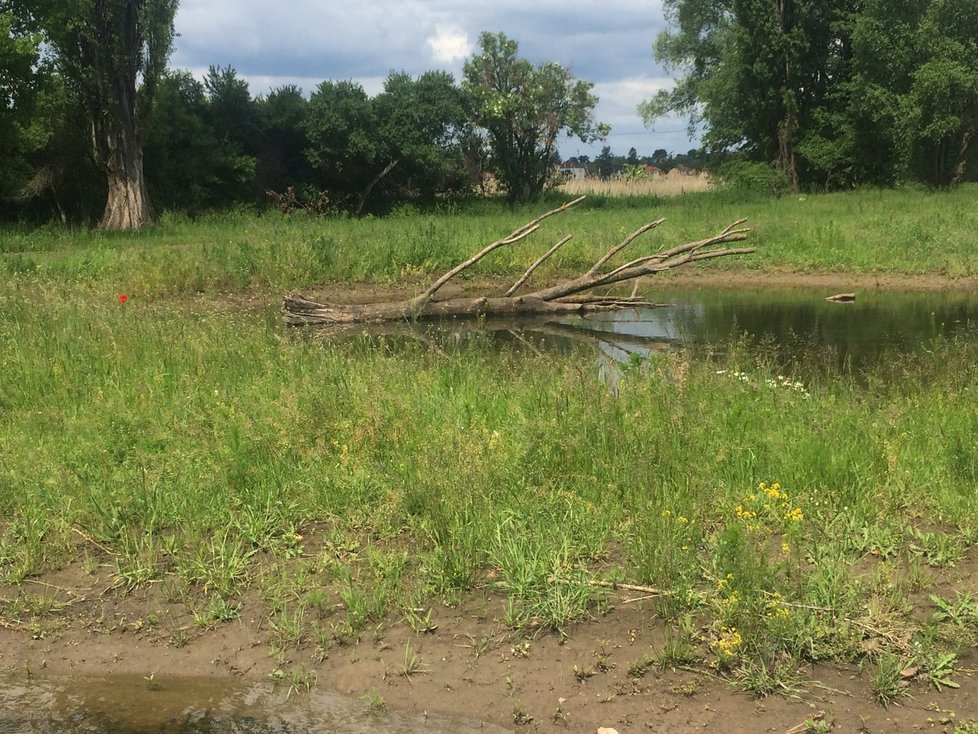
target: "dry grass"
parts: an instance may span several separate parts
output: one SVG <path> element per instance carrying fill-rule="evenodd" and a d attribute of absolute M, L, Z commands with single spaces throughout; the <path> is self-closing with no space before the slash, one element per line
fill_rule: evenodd
<path fill-rule="evenodd" d="M 590 177 L 579 179 L 570 179 L 560 185 L 561 190 L 572 195 L 592 194 L 610 196 L 674 196 L 686 193 L 707 191 L 713 187 L 713 181 L 706 175 L 683 175 L 675 170 L 666 175 L 654 178 L 614 179 L 603 179 Z"/>

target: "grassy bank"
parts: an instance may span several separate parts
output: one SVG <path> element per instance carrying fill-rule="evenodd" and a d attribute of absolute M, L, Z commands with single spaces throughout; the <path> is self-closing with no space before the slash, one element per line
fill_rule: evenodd
<path fill-rule="evenodd" d="M 19 581 L 73 563 L 113 571 L 123 588 L 157 581 L 173 602 L 189 605 L 201 630 L 239 615 L 245 600 L 259 594 L 275 647 L 312 640 L 327 648 L 386 618 L 404 618 L 423 630 L 425 607 L 484 588 L 506 600 L 505 623 L 518 632 L 546 628 L 559 632 L 607 607 L 607 589 L 594 582 L 623 581 L 658 588 L 658 615 L 673 625 L 672 644 L 642 665 L 703 663 L 738 673 L 745 686 L 760 692 L 790 687 L 803 660 L 867 659 L 883 699 L 901 694 L 899 672 L 913 663 L 938 686 L 952 678 L 957 653 L 978 634 L 978 603 L 951 573 L 978 538 L 978 460 L 975 453 L 978 347 L 974 341 L 936 342 L 923 357 L 895 358 L 865 377 L 829 379 L 815 367 L 785 377 L 756 345 L 732 344 L 722 364 L 674 354 L 631 367 L 614 393 L 574 356 L 503 350 L 489 340 L 439 348 L 367 338 L 335 343 L 278 328 L 276 320 L 205 308 L 193 313 L 105 295 L 103 285 L 47 290 L 39 300 L 36 281 L 14 278 L 0 292 L 0 484 L 0 574 L 8 586 L 0 617 L 44 628 L 56 619 L 50 604 Z"/>
<path fill-rule="evenodd" d="M 407 213 L 378 220 L 320 220 L 269 213 L 261 216 L 245 213 L 207 216 L 194 221 L 168 216 L 161 227 L 134 235 L 71 231 L 56 227 L 32 230 L 11 228 L 0 231 L 0 271 L 27 278 L 41 287 L 81 286 L 101 293 L 124 292 L 153 297 L 201 292 L 212 293 L 245 288 L 277 292 L 315 283 L 370 279 L 385 282 L 424 278 L 447 268 L 553 205 L 553 201 L 515 210 L 493 201 L 448 207 L 436 214 Z M 489 257 L 474 273 L 517 273 L 566 232 L 576 238 L 544 267 L 541 278 L 588 268 L 612 244 L 651 218 L 667 217 L 667 223 L 634 246 L 638 252 L 710 235 L 735 219 L 748 217 L 757 254 L 707 264 L 703 267 L 795 271 L 837 271 L 863 273 L 942 274 L 954 277 L 978 275 L 978 259 L 974 255 L 975 214 L 978 209 L 978 185 L 968 185 L 947 194 L 915 190 L 867 191 L 773 199 L 722 191 L 667 198 L 639 197 L 597 197 L 549 222 L 534 238 Z"/>

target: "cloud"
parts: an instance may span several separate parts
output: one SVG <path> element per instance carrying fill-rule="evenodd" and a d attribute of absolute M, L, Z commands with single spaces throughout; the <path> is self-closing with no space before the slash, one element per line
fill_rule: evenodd
<path fill-rule="evenodd" d="M 426 41 L 431 50 L 433 57 L 436 61 L 451 64 L 462 60 L 472 55 L 474 47 L 467 34 L 456 29 L 442 27 L 438 29 L 437 33 Z"/>
<path fill-rule="evenodd" d="M 469 0 L 372 0 L 368 2 L 323 2 L 319 0 L 291 0 L 272 4 L 266 0 L 181 0 L 176 19 L 178 36 L 170 65 L 202 76 L 210 65 L 230 66 L 246 79 L 256 97 L 284 84 L 296 84 L 309 94 L 324 80 L 353 80 L 361 83 L 369 94 L 378 92 L 389 71 L 404 71 L 415 76 L 432 69 L 444 69 L 459 77 L 463 61 L 475 52 L 480 32 L 502 32 L 518 42 L 521 56 L 535 63 L 555 61 L 569 68 L 576 78 L 592 82 L 601 101 L 595 117 L 616 127 L 608 142 L 617 151 L 654 136 L 640 123 L 635 106 L 669 81 L 652 56 L 651 44 L 665 25 L 661 2 L 638 3 L 633 0 L 534 0 L 496 0 L 492 3 L 474 3 Z M 675 144 L 689 148 L 683 132 Z M 680 124 L 661 124 L 663 130 L 684 127 Z"/>

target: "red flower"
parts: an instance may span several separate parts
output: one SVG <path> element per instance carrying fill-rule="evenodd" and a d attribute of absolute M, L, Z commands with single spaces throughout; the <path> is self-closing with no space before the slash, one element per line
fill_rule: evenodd
<path fill-rule="evenodd" d="M 125 293 L 121 293 L 118 297 L 119 302 L 123 304 L 127 302 L 128 298 L 128 297 Z"/>

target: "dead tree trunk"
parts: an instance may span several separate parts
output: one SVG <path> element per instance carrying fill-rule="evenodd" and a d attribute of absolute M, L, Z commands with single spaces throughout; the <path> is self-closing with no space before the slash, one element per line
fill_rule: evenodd
<path fill-rule="evenodd" d="M 653 307 L 654 303 L 635 295 L 637 288 L 629 296 L 595 295 L 591 291 L 629 281 L 636 284 L 640 278 L 698 261 L 753 252 L 753 248 L 716 247 L 747 239 L 748 229 L 738 228 L 745 220 L 735 221 L 716 235 L 637 258 L 613 269 L 606 269 L 607 262 L 640 236 L 660 225 L 664 220 L 660 219 L 644 225 L 611 248 L 583 275 L 551 287 L 516 295 L 535 269 L 572 238 L 567 235 L 532 264 L 527 270 L 504 294 L 495 297 L 457 298 L 439 301 L 434 299 L 437 292 L 450 280 L 498 248 L 518 242 L 538 230 L 542 221 L 579 203 L 583 196 L 546 213 L 486 247 L 436 280 L 424 292 L 413 298 L 389 303 L 351 305 L 318 303 L 297 294 L 286 296 L 283 305 L 284 320 L 291 325 L 326 325 L 456 317 L 578 314 L 634 307 Z"/>

